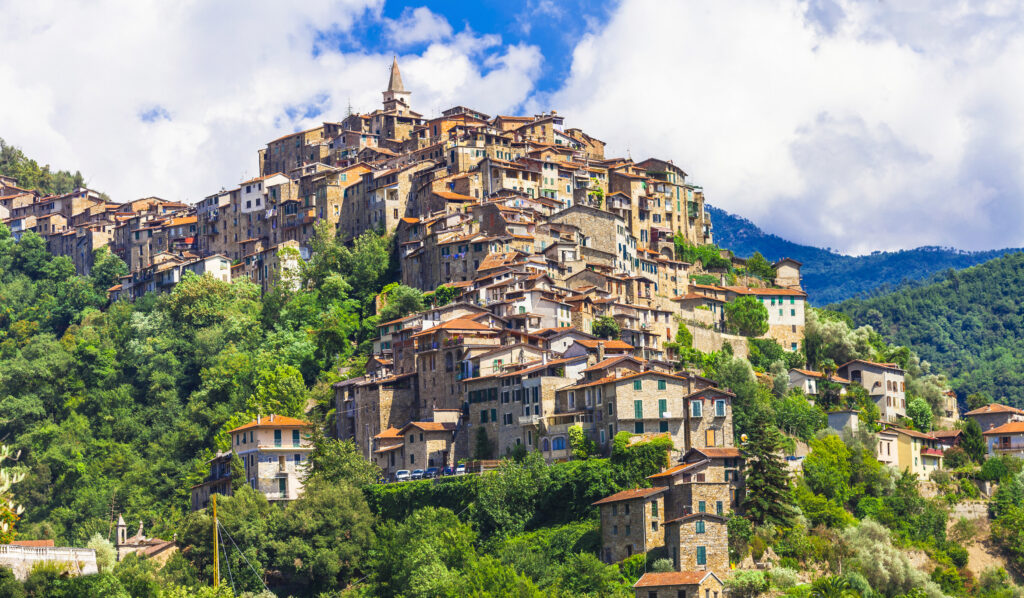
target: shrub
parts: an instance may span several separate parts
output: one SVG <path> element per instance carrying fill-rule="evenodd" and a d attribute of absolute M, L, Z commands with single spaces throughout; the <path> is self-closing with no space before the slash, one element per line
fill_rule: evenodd
<path fill-rule="evenodd" d="M 945 550 L 954 566 L 958 568 L 962 568 L 966 566 L 969 558 L 968 551 L 963 546 L 953 543 L 948 543 L 945 548 Z"/>
<path fill-rule="evenodd" d="M 771 586 L 781 590 L 791 588 L 799 583 L 799 579 L 797 571 L 793 569 L 785 567 L 777 567 L 769 572 Z"/>
<path fill-rule="evenodd" d="M 665 558 L 661 558 L 654 561 L 650 569 L 653 572 L 669 572 L 674 571 L 674 567 L 673 562 L 669 559 Z"/>
<path fill-rule="evenodd" d="M 769 584 L 766 575 L 761 571 L 738 570 L 729 578 L 724 583 L 731 596 L 738 598 L 751 598 L 755 597 L 769 589 Z"/>
<path fill-rule="evenodd" d="M 984 462 L 978 475 L 979 479 L 987 481 L 999 481 L 1009 473 L 1009 471 L 1001 458 L 994 457 L 988 459 Z"/>
<path fill-rule="evenodd" d="M 945 467 L 952 469 L 956 469 L 968 465 L 971 461 L 969 455 L 960 446 L 955 446 L 945 450 L 943 458 Z"/>
<path fill-rule="evenodd" d="M 634 583 L 645 573 L 646 559 L 646 555 L 642 553 L 638 553 L 631 556 L 620 562 L 618 566 L 623 576 L 628 580 L 630 584 Z"/>
<path fill-rule="evenodd" d="M 753 536 L 753 528 L 749 520 L 743 517 L 736 515 L 732 515 L 727 522 L 729 553 L 731 562 L 738 562 L 744 558 L 748 551 L 750 541 Z"/>

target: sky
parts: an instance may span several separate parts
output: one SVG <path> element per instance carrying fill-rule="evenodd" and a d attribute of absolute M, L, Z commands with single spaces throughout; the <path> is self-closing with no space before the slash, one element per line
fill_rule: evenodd
<path fill-rule="evenodd" d="M 929 245 L 984 249 L 1024 245 L 1024 23 L 1024 7 L 1019 2 L 974 0 L 847 0 L 597 1 L 567 0 L 400 2 L 381 0 L 305 0 L 299 4 L 262 0 L 93 0 L 81 3 L 0 1 L 0 137 L 56 169 L 82 170 L 91 186 L 122 202 L 147 195 L 192 202 L 258 174 L 257 150 L 282 135 L 379 106 L 392 57 L 397 55 L 413 108 L 430 117 L 453 105 L 466 105 L 492 115 L 558 110 L 568 127 L 580 127 L 608 143 L 608 155 L 667 158 L 682 166 L 712 204 L 747 218 L 783 238 L 853 254 Z"/>

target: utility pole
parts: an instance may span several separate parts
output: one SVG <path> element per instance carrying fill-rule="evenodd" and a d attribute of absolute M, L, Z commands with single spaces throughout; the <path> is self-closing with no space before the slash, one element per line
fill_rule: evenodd
<path fill-rule="evenodd" d="M 216 588 L 219 586 L 219 557 L 218 526 L 216 502 L 216 493 L 212 493 L 211 496 L 213 523 L 213 560 L 214 574 L 213 587 Z"/>

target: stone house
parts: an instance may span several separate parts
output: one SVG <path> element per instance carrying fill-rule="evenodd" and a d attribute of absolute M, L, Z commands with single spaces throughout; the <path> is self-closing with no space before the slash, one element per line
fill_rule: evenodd
<path fill-rule="evenodd" d="M 987 447 L 989 456 L 1011 455 L 1020 458 L 1024 458 L 1024 421 L 1012 421 L 983 432 Z"/>
<path fill-rule="evenodd" d="M 682 571 L 715 571 L 724 573 L 729 571 L 728 539 L 727 519 L 723 516 L 707 513 L 696 512 L 665 521 L 665 545 L 676 569 Z"/>
<path fill-rule="evenodd" d="M 686 419 L 686 434 L 684 446 L 688 449 L 697 448 L 730 447 L 734 446 L 732 403 L 736 394 L 714 387 L 696 388 L 682 398 Z"/>
<path fill-rule="evenodd" d="M 607 563 L 615 563 L 638 553 L 645 553 L 654 548 L 663 546 L 665 542 L 665 530 L 663 524 L 665 520 L 664 501 L 665 488 L 640 488 L 617 493 L 592 503 L 600 509 L 602 544 L 602 560 Z"/>
<path fill-rule="evenodd" d="M 667 488 L 669 492 L 666 498 L 666 511 L 670 519 L 694 513 L 713 513 L 720 516 L 739 510 L 743 496 L 742 459 L 740 452 L 734 447 L 691 449 L 684 454 L 679 464 L 649 477 L 653 485 Z"/>
<path fill-rule="evenodd" d="M 826 373 L 810 370 L 795 368 L 789 370 L 789 388 L 798 388 L 803 391 L 805 395 L 812 396 L 818 395 L 820 382 L 826 381 L 841 385 L 840 394 L 845 394 L 850 382 L 849 380 L 836 375 L 829 376 Z"/>
<path fill-rule="evenodd" d="M 264 494 L 269 501 L 274 502 L 294 500 L 302 494 L 303 481 L 307 473 L 306 463 L 313 448 L 311 438 L 312 424 L 295 418 L 272 414 L 266 417 L 260 416 L 246 424 L 230 431 L 231 449 L 242 460 L 246 482 L 254 489 Z"/>
<path fill-rule="evenodd" d="M 939 446 L 938 439 L 929 434 L 903 428 L 891 427 L 891 431 L 897 433 L 896 446 L 898 453 L 897 468 L 901 471 L 908 470 L 923 479 L 927 479 L 931 472 L 942 468 L 943 453 Z"/>
<path fill-rule="evenodd" d="M 964 416 L 975 420 L 979 425 L 983 432 L 999 427 L 1010 422 L 1020 421 L 1024 421 L 1024 410 L 1009 406 L 996 403 L 994 403 L 966 412 Z"/>
<path fill-rule="evenodd" d="M 773 264 L 776 274 L 773 283 L 776 286 L 793 290 L 801 290 L 801 279 L 800 270 L 803 264 L 796 260 L 789 258 L 782 258 Z"/>
<path fill-rule="evenodd" d="M 849 362 L 838 367 L 836 372 L 840 377 L 848 379 L 852 383 L 859 384 L 864 387 L 878 406 L 881 418 L 887 421 L 894 421 L 898 418 L 906 417 L 906 393 L 904 371 L 897 365 L 893 363 L 877 363 L 858 359 Z"/>
<path fill-rule="evenodd" d="M 712 571 L 675 571 L 673 572 L 647 572 L 634 584 L 635 598 L 722 598 L 725 594 L 725 587 L 720 578 Z"/>

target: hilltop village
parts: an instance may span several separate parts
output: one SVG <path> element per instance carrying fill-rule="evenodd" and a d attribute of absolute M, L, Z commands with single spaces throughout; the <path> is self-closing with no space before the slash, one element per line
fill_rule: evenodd
<path fill-rule="evenodd" d="M 773 341 L 784 355 L 803 350 L 808 297 L 801 287 L 800 262 L 754 263 L 722 250 L 685 262 L 686 249 L 714 246 L 703 189 L 667 156 L 635 160 L 605 155 L 605 142 L 578 128 L 565 128 L 563 115 L 492 116 L 458 105 L 431 119 L 416 111 L 395 60 L 380 109 L 274 139 L 258 152 L 260 175 L 189 205 L 153 197 L 115 204 L 89 188 L 49 198 L 19 187 L 14 179 L 0 178 L 0 216 L 16 240 L 30 230 L 44 237 L 51 254 L 71 257 L 78 274 L 89 275 L 97 251 L 104 247 L 127 263 L 129 272 L 107 291 L 112 301 L 171 291 L 189 272 L 226 281 L 248 279 L 265 291 L 284 283 L 312 255 L 314 236 L 326 226 L 347 242 L 368 232 L 392 234 L 402 283 L 432 296 L 429 308 L 381 323 L 364 374 L 335 383 L 334 435 L 348 440 L 392 482 L 484 469 L 502 456 L 535 450 L 549 463 L 570 460 L 581 442 L 606 455 L 625 431 L 631 445 L 668 438 L 676 458 L 645 487 L 625 490 L 600 499 L 601 559 L 610 564 L 664 546 L 675 571 L 648 572 L 635 584 L 637 596 L 720 596 L 730 565 L 726 517 L 744 504 L 744 440 L 733 431 L 733 392 L 683 365 L 682 353 L 727 351 L 744 358 L 755 341 Z M 943 451 L 959 442 L 957 398 L 948 392 L 935 432 L 907 429 L 907 386 L 904 369 L 896 363 L 855 359 L 817 372 L 794 362 L 788 371 L 789 388 L 800 388 L 811 401 L 822 392 L 862 386 L 877 409 L 879 462 L 925 477 L 943 467 Z M 246 482 L 275 503 L 299 498 L 312 445 L 309 422 L 267 413 L 230 431 L 231 450 L 216 455 L 206 480 L 191 489 L 192 510 L 207 508 L 212 494 L 232 494 L 232 456 L 240 457 Z M 1024 412 L 996 405 L 966 414 L 979 419 L 993 454 L 1022 450 Z M 117 547 L 125 553 L 170 545 L 159 538 L 127 537 L 121 520 Z M 855 409 L 830 411 L 828 425 L 838 431 L 865 426 Z M 750 311 L 767 314 L 762 323 L 748 324 Z"/>

